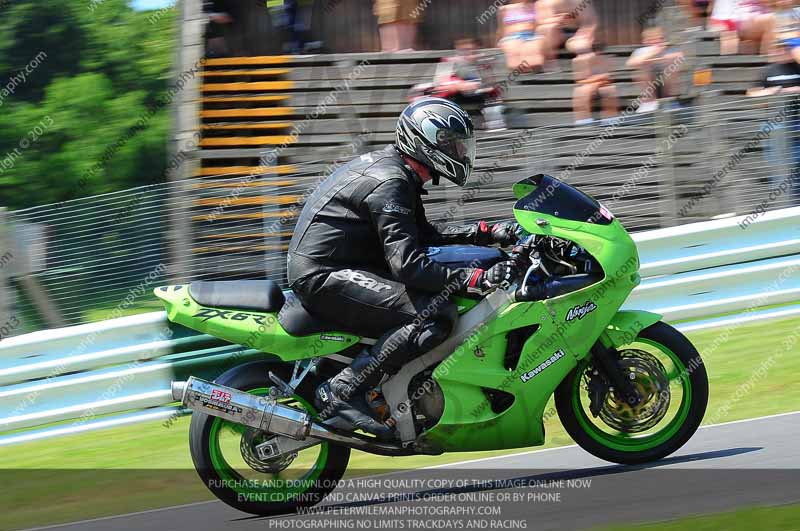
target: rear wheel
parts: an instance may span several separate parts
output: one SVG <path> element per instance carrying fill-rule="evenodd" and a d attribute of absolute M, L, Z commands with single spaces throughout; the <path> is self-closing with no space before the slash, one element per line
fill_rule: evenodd
<path fill-rule="evenodd" d="M 234 508 L 253 514 L 268 516 L 295 512 L 298 508 L 316 505 L 334 489 L 346 470 L 351 449 L 324 442 L 285 457 L 264 461 L 257 459 L 254 446 L 270 438 L 269 434 L 205 414 L 193 413 L 190 429 L 190 451 L 197 471 L 207 487 L 221 500 Z M 217 383 L 259 395 L 268 395 L 271 387 L 267 373 L 270 369 L 287 382 L 290 373 L 286 366 L 256 362 L 231 369 L 216 379 Z M 287 405 L 305 410 L 316 416 L 313 404 L 313 393 L 318 383 L 310 373 L 293 397 L 279 400 Z"/>
<path fill-rule="evenodd" d="M 706 371 L 699 354 L 690 341 L 677 330 L 662 321 L 642 330 L 633 343 L 618 348 L 622 368 L 633 383 L 643 400 L 634 406 L 629 405 L 611 390 L 604 394 L 604 399 L 595 406 L 596 415 L 591 412 L 591 395 L 601 383 L 590 356 L 582 360 L 558 387 L 555 398 L 560 420 L 571 437 L 583 448 L 599 458 L 623 464 L 637 464 L 657 460 L 674 452 L 684 445 L 699 427 L 706 409 L 708 397 L 708 384 Z"/>

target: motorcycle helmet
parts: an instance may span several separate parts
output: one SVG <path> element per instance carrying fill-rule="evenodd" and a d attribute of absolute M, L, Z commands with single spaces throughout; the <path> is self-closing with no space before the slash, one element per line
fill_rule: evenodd
<path fill-rule="evenodd" d="M 428 167 L 431 171 L 434 184 L 438 184 L 439 178 L 443 177 L 460 186 L 464 186 L 473 168 L 476 155 L 476 144 L 474 126 L 469 116 L 461 107 L 446 99 L 429 97 L 419 100 L 409 105 L 401 114 L 396 127 L 396 145 L 398 150 Z"/>

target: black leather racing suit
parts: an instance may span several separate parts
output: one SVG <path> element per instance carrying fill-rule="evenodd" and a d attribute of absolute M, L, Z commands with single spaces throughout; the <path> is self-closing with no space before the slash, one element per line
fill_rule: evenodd
<path fill-rule="evenodd" d="M 369 337 L 381 336 L 373 351 L 385 351 L 383 370 L 394 373 L 409 357 L 425 352 L 447 338 L 456 318 L 455 308 L 446 296 L 460 291 L 473 270 L 451 269 L 430 260 L 425 253 L 425 246 L 452 243 L 489 243 L 480 241 L 486 232 L 479 224 L 460 226 L 433 226 L 426 218 L 421 198 L 425 192 L 418 176 L 403 160 L 393 145 L 381 150 L 363 155 L 340 168 L 327 178 L 308 199 L 298 220 L 288 253 L 288 278 L 292 288 L 309 311 L 340 326 L 345 330 Z M 392 345 L 391 353 L 384 345 Z"/>

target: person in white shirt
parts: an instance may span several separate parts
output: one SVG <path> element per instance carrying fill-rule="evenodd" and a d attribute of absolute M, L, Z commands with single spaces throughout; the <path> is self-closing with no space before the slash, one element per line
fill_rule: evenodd
<path fill-rule="evenodd" d="M 665 39 L 663 30 L 659 27 L 650 27 L 642 31 L 642 39 L 644 46 L 635 50 L 627 61 L 626 66 L 637 70 L 635 77 L 642 88 L 642 94 L 637 112 L 651 112 L 658 108 L 658 100 L 662 98 L 678 96 L 679 68 L 671 66 L 682 61 L 683 55 L 679 49 L 670 46 Z"/>

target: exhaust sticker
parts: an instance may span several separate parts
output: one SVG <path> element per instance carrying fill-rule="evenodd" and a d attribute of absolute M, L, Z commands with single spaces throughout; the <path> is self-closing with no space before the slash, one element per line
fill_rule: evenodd
<path fill-rule="evenodd" d="M 231 393 L 222 390 L 216 389 L 212 389 L 211 400 L 216 400 L 222 403 L 229 404 L 231 401 L 232 397 Z"/>
<path fill-rule="evenodd" d="M 539 365 L 533 369 L 527 372 L 522 374 L 520 378 L 523 383 L 526 383 L 540 374 L 546 369 L 565 356 L 564 350 L 557 350 L 552 356 Z"/>
<path fill-rule="evenodd" d="M 214 390 L 212 393 L 211 397 L 195 392 L 193 396 L 194 402 L 198 403 L 203 407 L 233 416 L 242 414 L 243 410 L 241 407 L 231 404 L 231 397 L 230 393 Z M 215 398 L 215 393 L 219 393 L 223 395 L 228 395 L 227 400 L 222 400 Z"/>

